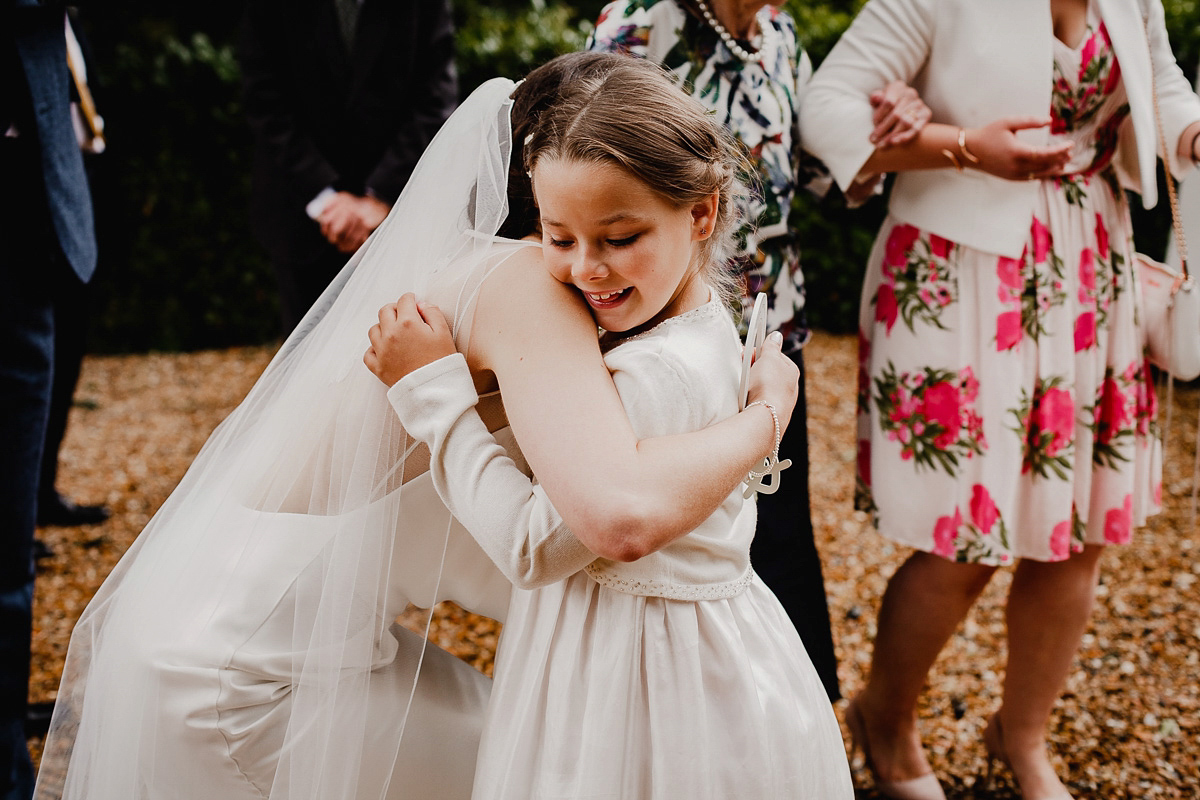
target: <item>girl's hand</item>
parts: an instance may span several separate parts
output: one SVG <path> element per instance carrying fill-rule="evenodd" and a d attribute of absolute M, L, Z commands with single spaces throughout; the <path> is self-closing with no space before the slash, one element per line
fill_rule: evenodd
<path fill-rule="evenodd" d="M 786 429 L 798 399 L 798 387 L 799 369 L 791 358 L 782 353 L 782 334 L 773 331 L 765 340 L 761 350 L 751 367 L 747 403 L 761 401 L 774 406 L 782 429 Z"/>
<path fill-rule="evenodd" d="M 1016 131 L 1045 127 L 1051 123 L 1051 119 L 1034 117 L 1011 117 L 997 120 L 981 128 L 965 130 L 966 149 L 979 160 L 974 166 L 993 175 L 1011 180 L 1034 180 L 1059 174 L 1071 157 L 1072 143 L 1068 142 L 1044 147 L 1033 147 L 1016 138 Z M 969 160 L 961 156 L 964 166 L 972 166 Z"/>
<path fill-rule="evenodd" d="M 893 81 L 881 90 L 873 92 L 869 97 L 873 112 L 874 129 L 869 139 L 879 150 L 912 141 L 932 116 L 932 112 L 914 89 L 902 81 Z"/>
<path fill-rule="evenodd" d="M 446 318 L 436 306 L 418 301 L 412 293 L 406 293 L 397 302 L 383 306 L 379 313 L 379 322 L 370 329 L 368 335 L 371 345 L 362 358 L 368 369 L 389 387 L 419 368 L 455 352 L 455 347 Z"/>

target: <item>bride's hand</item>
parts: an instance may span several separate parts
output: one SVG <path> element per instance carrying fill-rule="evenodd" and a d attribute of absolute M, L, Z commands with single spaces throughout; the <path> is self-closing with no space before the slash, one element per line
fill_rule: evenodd
<path fill-rule="evenodd" d="M 362 358 L 368 369 L 389 387 L 413 371 L 455 352 L 455 347 L 446 318 L 436 305 L 419 302 L 413 294 L 407 293 L 396 302 L 383 306 L 379 313 L 379 322 L 370 329 L 368 335 L 371 345 Z"/>
<path fill-rule="evenodd" d="M 782 337 L 777 331 L 765 338 L 761 351 L 751 367 L 747 402 L 761 401 L 773 405 L 779 418 L 781 430 L 786 429 L 798 399 L 799 369 L 790 357 L 782 353 Z"/>

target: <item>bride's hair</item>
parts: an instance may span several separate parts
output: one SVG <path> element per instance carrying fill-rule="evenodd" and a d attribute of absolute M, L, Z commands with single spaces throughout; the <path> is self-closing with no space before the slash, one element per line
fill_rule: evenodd
<path fill-rule="evenodd" d="M 621 167 L 676 207 L 690 206 L 718 191 L 719 203 L 712 236 L 701 243 L 699 268 L 706 279 L 731 306 L 741 295 L 740 278 L 730 268 L 746 188 L 738 172 L 748 172 L 744 153 L 737 141 L 696 100 L 682 91 L 660 67 L 643 59 L 611 54 L 575 54 L 552 61 L 532 74 L 513 95 L 514 162 L 518 145 L 523 151 L 521 178 L 526 179 L 540 158 L 609 163 Z M 521 96 L 527 90 L 536 100 L 527 106 L 532 113 L 523 112 Z"/>

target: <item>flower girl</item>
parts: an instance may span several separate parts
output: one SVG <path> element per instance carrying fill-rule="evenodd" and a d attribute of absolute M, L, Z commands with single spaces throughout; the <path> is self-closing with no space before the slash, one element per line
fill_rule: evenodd
<path fill-rule="evenodd" d="M 475 775 L 474 800 L 546 798 L 758 798 L 832 800 L 854 796 L 838 724 L 799 638 L 776 598 L 755 574 L 748 560 L 757 506 L 741 486 L 688 532 L 631 530 L 620 514 L 578 538 L 593 551 L 552 562 L 514 592 L 500 644 Z M 727 303 L 733 278 L 722 271 L 735 220 L 736 152 L 719 126 L 654 67 L 634 59 L 612 57 L 603 70 L 566 88 L 524 139 L 524 159 L 537 201 L 545 269 L 585 299 L 600 329 L 604 359 L 638 438 L 663 437 L 697 430 L 738 413 L 741 346 Z M 391 387 L 389 397 L 407 431 L 429 445 L 434 483 L 449 507 L 511 578 L 538 552 L 562 553 L 555 540 L 568 535 L 538 486 L 497 452 L 473 407 L 477 400 L 474 380 L 501 357 L 488 336 L 486 286 L 466 353 L 460 355 L 437 308 L 406 297 L 382 310 L 365 361 Z M 768 403 L 751 407 L 778 440 L 784 421 Z M 620 508 L 620 493 L 598 480 L 582 488 Z M 578 409 L 563 406 L 556 422 L 578 420 Z M 533 466 L 538 480 L 547 484 L 556 477 Z M 518 521 L 507 530 L 489 520 Z"/>

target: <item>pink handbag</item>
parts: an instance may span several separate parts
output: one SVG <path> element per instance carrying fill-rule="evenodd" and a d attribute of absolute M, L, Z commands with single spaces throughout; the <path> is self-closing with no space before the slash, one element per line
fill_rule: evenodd
<path fill-rule="evenodd" d="M 1170 207 L 1182 271 L 1176 272 L 1168 266 L 1140 253 L 1135 255 L 1135 273 L 1141 295 L 1142 323 L 1148 355 L 1152 363 L 1179 380 L 1190 381 L 1200 376 L 1200 290 L 1189 273 L 1187 263 L 1187 249 L 1174 180 L 1169 167 L 1170 157 L 1163 129 L 1156 84 L 1152 74 L 1152 97 L 1159 143 L 1161 148 Z"/>
<path fill-rule="evenodd" d="M 1167 415 L 1162 441 L 1169 441 L 1173 406 L 1173 379 L 1189 381 L 1200 376 L 1200 291 L 1189 272 L 1187 264 L 1188 253 L 1174 179 L 1170 170 L 1170 157 L 1163 129 L 1156 82 L 1152 68 L 1152 95 L 1159 144 L 1161 148 L 1169 200 L 1181 269 L 1177 272 L 1167 265 L 1139 253 L 1135 254 L 1135 291 L 1139 292 L 1142 330 L 1149 360 L 1167 373 Z M 1200 500 L 1200 442 L 1198 442 L 1192 473 L 1191 518 L 1194 527 Z"/>
<path fill-rule="evenodd" d="M 1167 265 L 1139 253 L 1135 255 L 1137 281 L 1141 295 L 1142 325 L 1148 356 L 1152 363 L 1179 380 L 1190 381 L 1200 376 L 1200 289 L 1187 271 L 1186 260 L 1182 262 L 1183 272 L 1177 272 Z M 1176 222 L 1176 230 L 1181 231 Z"/>

